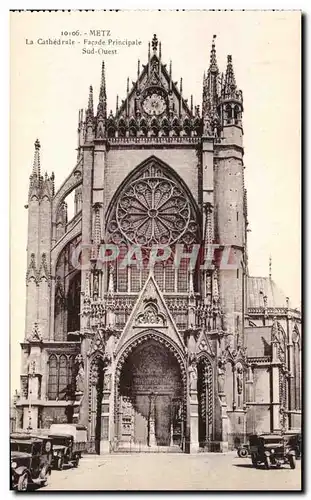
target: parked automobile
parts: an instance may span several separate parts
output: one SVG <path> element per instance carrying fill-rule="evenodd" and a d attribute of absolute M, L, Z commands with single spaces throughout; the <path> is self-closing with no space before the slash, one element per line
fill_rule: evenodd
<path fill-rule="evenodd" d="M 277 434 L 262 434 L 260 435 L 254 435 L 249 437 L 250 451 L 252 463 L 255 468 L 261 464 L 263 464 L 267 470 L 272 465 L 279 467 L 285 464 L 289 464 L 291 469 L 295 469 L 296 465 L 295 450 L 292 445 L 288 436 Z"/>
<path fill-rule="evenodd" d="M 49 437 L 53 443 L 53 467 L 61 471 L 66 463 L 77 468 L 82 454 L 86 451 L 87 443 L 87 432 L 86 427 L 78 424 L 52 424 L 50 428 Z"/>
<path fill-rule="evenodd" d="M 11 434 L 10 440 L 11 456 L 11 488 L 20 491 L 27 491 L 30 485 L 46 485 L 51 473 L 53 450 L 51 438 L 30 436 L 29 434 Z"/>

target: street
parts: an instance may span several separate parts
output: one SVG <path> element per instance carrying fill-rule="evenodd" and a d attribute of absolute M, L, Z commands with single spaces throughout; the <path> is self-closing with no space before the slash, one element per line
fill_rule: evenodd
<path fill-rule="evenodd" d="M 160 453 L 120 454 L 96 456 L 88 455 L 81 459 L 78 469 L 68 467 L 62 471 L 53 470 L 48 485 L 37 491 L 100 490 L 106 491 L 111 490 L 232 490 L 301 490 L 301 460 L 297 461 L 296 470 L 291 470 L 288 465 L 278 469 L 257 469 L 253 468 L 249 459 L 239 459 L 234 451 L 226 454 L 219 454 L 213 453 L 192 455 Z"/>

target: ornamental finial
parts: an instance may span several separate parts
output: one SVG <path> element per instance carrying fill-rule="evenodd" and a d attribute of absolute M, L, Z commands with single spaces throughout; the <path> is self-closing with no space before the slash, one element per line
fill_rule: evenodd
<path fill-rule="evenodd" d="M 155 52 L 157 51 L 158 43 L 158 39 L 156 34 L 154 34 L 153 36 L 152 43 L 151 41 L 153 51 Z"/>

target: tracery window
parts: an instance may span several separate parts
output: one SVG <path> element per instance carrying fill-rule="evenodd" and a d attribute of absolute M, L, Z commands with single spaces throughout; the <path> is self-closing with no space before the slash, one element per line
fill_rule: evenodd
<path fill-rule="evenodd" d="M 188 251 L 191 245 L 200 241 L 199 234 L 200 230 L 198 224 L 194 204 L 182 183 L 176 179 L 169 169 L 153 160 L 136 172 L 120 190 L 108 218 L 107 227 L 108 241 L 119 246 L 120 251 L 118 260 L 115 264 L 115 283 L 117 292 L 139 292 L 143 286 L 149 274 L 148 255 L 151 248 L 158 245 L 170 246 L 173 255 L 175 243 L 184 244 Z M 154 268 L 154 275 L 160 289 L 165 292 L 187 292 L 188 288 L 189 274 L 188 269 L 189 259 L 182 259 L 179 269 L 175 269 L 172 260 L 157 263 Z M 134 245 L 141 248 L 143 257 L 143 266 L 132 265 L 128 268 L 122 269 L 121 262 L 128 248 Z"/>
<path fill-rule="evenodd" d="M 64 354 L 59 355 L 53 354 L 49 356 L 48 365 L 48 400 L 65 400 L 74 398 L 75 382 L 75 374 L 74 355 L 69 356 Z"/>

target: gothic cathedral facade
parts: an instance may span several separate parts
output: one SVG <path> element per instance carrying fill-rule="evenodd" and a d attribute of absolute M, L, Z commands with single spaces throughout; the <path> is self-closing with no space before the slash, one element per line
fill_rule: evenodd
<path fill-rule="evenodd" d="M 137 69 L 137 79 L 114 113 L 108 113 L 104 62 L 102 68 L 100 91 L 95 113 L 91 86 L 87 110 L 79 112 L 77 163 L 57 192 L 54 187 L 54 175 L 40 175 L 40 144 L 37 140 L 28 196 L 27 297 L 25 337 L 22 343 L 21 392 L 17 404 L 17 427 L 44 432 L 52 423 L 75 422 L 87 426 L 90 452 L 116 451 L 129 447 L 165 447 L 186 452 L 228 450 L 254 432 L 287 430 L 301 427 L 301 338 L 300 311 L 291 308 L 289 300 L 277 287 L 271 277 L 256 278 L 249 276 L 247 245 L 248 220 L 243 158 L 243 95 L 236 85 L 232 57 L 228 56 L 225 72 L 220 74 L 213 38 L 209 67 L 203 79 L 203 96 L 201 109 L 183 97 L 182 80 L 179 85 L 172 79 L 172 65 L 163 64 L 160 45 L 155 34 L 149 46 L 147 63 Z M 75 214 L 68 220 L 66 198 L 74 192 Z"/>

